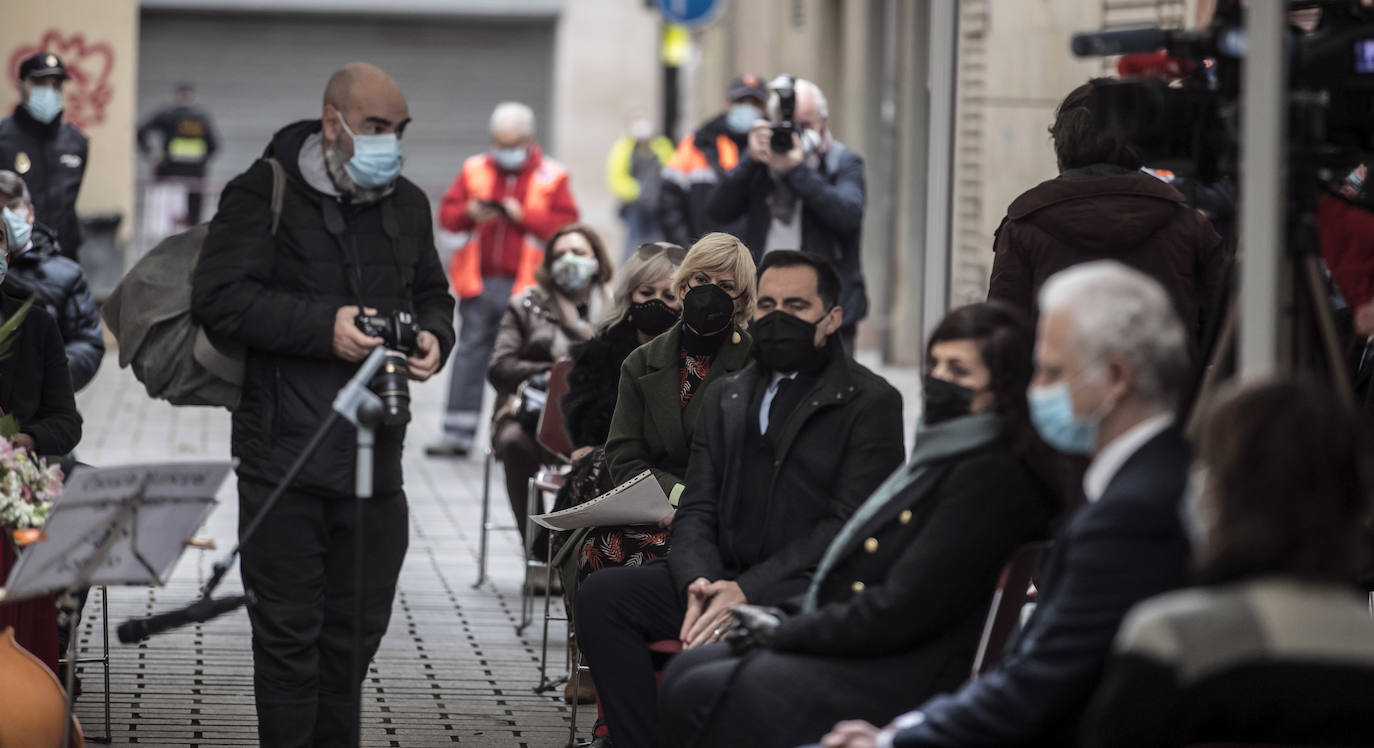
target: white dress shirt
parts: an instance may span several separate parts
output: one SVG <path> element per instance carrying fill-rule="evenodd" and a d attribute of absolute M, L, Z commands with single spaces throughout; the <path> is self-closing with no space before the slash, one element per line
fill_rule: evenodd
<path fill-rule="evenodd" d="M 1099 500 L 1112 480 L 1126 462 L 1142 447 L 1173 424 L 1175 418 L 1170 414 L 1166 413 L 1146 419 L 1117 437 L 1097 453 L 1084 475 L 1083 484 L 1086 499 L 1091 503 Z"/>

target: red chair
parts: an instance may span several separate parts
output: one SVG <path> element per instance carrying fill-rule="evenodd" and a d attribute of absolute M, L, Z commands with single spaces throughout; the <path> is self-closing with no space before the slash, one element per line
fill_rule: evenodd
<path fill-rule="evenodd" d="M 1050 546 L 1049 542 L 1041 541 L 1026 544 L 1019 548 L 1004 567 L 996 586 L 972 667 L 971 677 L 975 678 L 987 671 L 999 660 L 1003 649 L 1011 636 L 1019 628 L 1022 609 L 1033 597 L 1031 576 L 1038 567 L 1043 554 Z"/>

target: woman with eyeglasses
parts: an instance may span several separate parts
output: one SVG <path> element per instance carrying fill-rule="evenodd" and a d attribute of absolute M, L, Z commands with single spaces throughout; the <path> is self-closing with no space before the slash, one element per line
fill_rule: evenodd
<path fill-rule="evenodd" d="M 487 375 L 498 394 L 498 404 L 491 431 L 494 454 L 503 463 L 510 504 L 522 537 L 527 533 L 528 483 L 546 457 L 535 436 L 539 408 L 522 405 L 523 389 L 548 390 L 548 373 L 556 360 L 567 356 L 572 345 L 589 340 L 595 333 L 595 324 L 609 306 L 609 294 L 605 286 L 614 271 L 600 237 L 588 225 L 568 224 L 551 235 L 543 262 L 535 273 L 536 285 L 510 300 L 500 326 Z M 540 558 L 547 551 L 543 543 L 534 543 L 533 552 Z M 528 583 L 543 583 L 543 573 L 530 573 Z"/>
<path fill-rule="evenodd" d="M 701 394 L 717 380 L 743 368 L 750 360 L 751 339 L 741 326 L 752 314 L 756 299 L 755 265 L 747 247 L 734 236 L 717 232 L 702 237 L 682 258 L 668 285 L 681 304 L 681 316 L 664 332 L 631 352 L 620 369 L 617 395 L 605 447 L 610 487 L 624 482 L 649 469 L 675 508 L 681 494 Z M 674 514 L 670 512 L 656 526 L 597 528 L 570 540 L 560 556 L 576 553 L 576 582 L 604 567 L 641 565 L 667 556 L 668 530 Z M 590 700 L 590 686 L 584 686 L 584 694 L 565 693 L 565 697 Z M 575 599 L 569 599 L 569 610 L 576 610 Z M 576 585 L 566 584 L 564 588 L 575 593 Z M 581 678 L 582 685 L 593 679 Z"/>
<path fill-rule="evenodd" d="M 748 363 L 751 339 L 741 326 L 752 314 L 756 299 L 755 265 L 747 247 L 732 235 L 712 232 L 693 245 L 672 279 L 683 306 L 682 318 L 664 334 L 631 353 L 622 367 L 618 397 L 605 447 L 612 480 L 618 485 L 649 469 L 674 507 L 681 493 L 701 393 L 718 379 L 743 368 Z M 665 528 L 672 518 L 663 518 Z"/>
<path fill-rule="evenodd" d="M 682 303 L 673 279 L 687 252 L 675 243 L 659 242 L 641 245 L 620 268 L 609 312 L 604 317 L 596 337 L 571 349 L 574 365 L 568 376 L 568 391 L 561 401 L 566 430 L 574 447 L 572 469 L 555 502 L 555 511 L 579 505 L 613 488 L 604 449 L 618 395 L 621 367 L 632 351 L 673 327 L 681 317 Z M 556 535 L 554 563 L 558 568 L 569 610 L 574 606 L 578 579 L 593 569 L 628 563 L 642 563 L 662 557 L 667 551 L 667 529 L 655 526 L 591 528 Z M 590 703 L 593 693 L 590 677 L 579 683 L 583 703 Z M 570 681 L 564 695 L 571 702 L 573 695 Z"/>

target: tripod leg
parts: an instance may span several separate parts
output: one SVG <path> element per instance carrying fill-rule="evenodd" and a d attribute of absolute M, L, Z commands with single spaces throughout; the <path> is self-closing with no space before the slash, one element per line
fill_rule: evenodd
<path fill-rule="evenodd" d="M 1190 440 L 1196 440 L 1200 432 L 1202 418 L 1211 395 L 1223 379 L 1222 366 L 1226 358 L 1233 351 L 1236 340 L 1238 313 L 1236 302 L 1228 305 L 1225 319 L 1211 356 L 1210 360 L 1206 362 L 1204 376 L 1194 397 L 1191 410 L 1187 415 L 1185 433 Z"/>
<path fill-rule="evenodd" d="M 1307 256 L 1301 264 L 1308 288 L 1310 301 L 1331 375 L 1331 380 L 1342 403 L 1351 408 L 1355 407 L 1353 388 L 1346 370 L 1346 366 L 1331 310 L 1326 302 L 1327 292 L 1323 276 L 1319 268 L 1315 257 Z"/>

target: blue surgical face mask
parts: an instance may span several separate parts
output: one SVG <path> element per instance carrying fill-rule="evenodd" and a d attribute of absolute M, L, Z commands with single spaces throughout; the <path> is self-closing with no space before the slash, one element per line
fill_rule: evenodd
<path fill-rule="evenodd" d="M 7 229 L 10 243 L 9 251 L 17 253 L 24 250 L 30 242 L 32 230 L 32 226 L 26 213 L 19 213 L 6 206 L 0 213 Z"/>
<path fill-rule="evenodd" d="M 509 148 L 493 148 L 491 153 L 500 168 L 509 172 L 519 171 L 524 165 L 528 157 L 528 149 L 524 147 L 513 147 Z"/>
<path fill-rule="evenodd" d="M 732 105 L 727 112 L 726 119 L 726 125 L 733 133 L 742 134 L 749 132 L 755 121 L 762 117 L 762 113 L 756 106 L 745 103 L 737 103 Z"/>
<path fill-rule="evenodd" d="M 1076 416 L 1073 405 L 1072 391 L 1067 380 L 1053 385 L 1041 387 L 1032 386 L 1027 393 L 1030 418 L 1037 433 L 1050 446 L 1058 451 L 1072 455 L 1090 455 L 1096 446 L 1098 430 L 1102 416 L 1112 408 L 1111 403 L 1106 401 L 1090 416 L 1083 418 Z"/>
<path fill-rule="evenodd" d="M 402 149 L 397 135 L 393 133 L 374 135 L 355 135 L 349 128 L 341 113 L 339 119 L 347 133 L 352 137 L 354 145 L 352 156 L 345 165 L 345 169 L 351 179 L 361 187 L 372 189 L 380 188 L 394 181 L 400 174 L 403 163 Z"/>
<path fill-rule="evenodd" d="M 59 89 L 49 86 L 41 86 L 35 85 L 31 89 L 26 103 L 26 107 L 31 115 L 38 121 L 46 124 L 51 122 L 59 115 L 63 108 L 62 96 Z"/>

